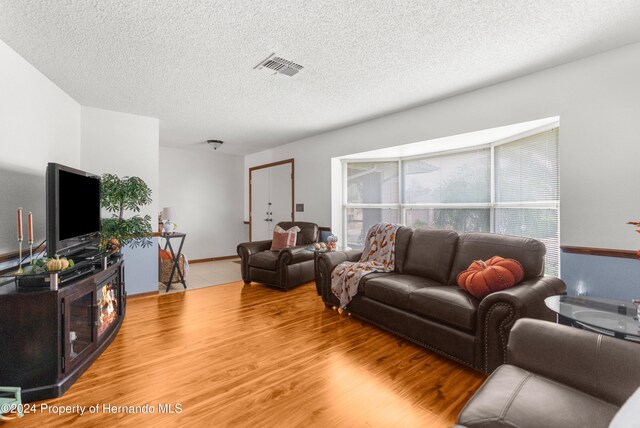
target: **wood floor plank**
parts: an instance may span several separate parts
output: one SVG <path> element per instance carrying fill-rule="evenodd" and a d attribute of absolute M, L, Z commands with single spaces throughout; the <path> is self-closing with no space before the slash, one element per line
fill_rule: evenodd
<path fill-rule="evenodd" d="M 41 406 L 101 406 L 96 413 L 58 415 L 40 411 L 13 422 L 12 426 L 130 426 L 144 427 L 167 426 L 292 427 L 331 426 L 372 427 L 450 426 L 465 403 L 484 380 L 485 376 L 354 318 L 326 309 L 315 292 L 315 284 L 307 284 L 285 293 L 257 284 L 232 283 L 208 288 L 130 300 L 127 307 L 127 315 L 116 339 L 63 397 L 34 404 L 39 411 Z M 153 413 L 105 412 L 102 406 L 151 406 Z M 158 411 L 158 404 L 181 404 L 181 413 L 163 414 Z"/>

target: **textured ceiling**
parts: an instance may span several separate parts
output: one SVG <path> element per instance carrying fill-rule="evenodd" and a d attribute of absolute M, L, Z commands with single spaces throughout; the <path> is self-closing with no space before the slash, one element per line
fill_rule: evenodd
<path fill-rule="evenodd" d="M 0 37 L 81 104 L 160 118 L 160 145 L 207 149 L 204 139 L 226 140 L 220 151 L 242 155 L 528 73 L 640 40 L 640 0 L 474 0 L 441 1 L 341 0 L 327 1 L 271 0 L 263 1 L 89 0 L 0 0 Z M 306 67 L 294 78 L 255 71 L 254 66 L 273 52 Z"/>

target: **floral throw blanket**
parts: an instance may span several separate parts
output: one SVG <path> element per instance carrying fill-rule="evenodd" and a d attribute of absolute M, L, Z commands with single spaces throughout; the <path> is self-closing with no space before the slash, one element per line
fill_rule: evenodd
<path fill-rule="evenodd" d="M 331 275 L 331 287 L 332 293 L 340 300 L 340 308 L 343 310 L 356 294 L 358 290 L 358 285 L 362 277 L 370 273 L 377 272 L 392 272 L 395 268 L 395 245 L 396 233 L 399 226 L 388 223 L 381 223 L 373 226 L 368 232 L 362 256 L 358 262 L 343 262 L 336 266 Z"/>

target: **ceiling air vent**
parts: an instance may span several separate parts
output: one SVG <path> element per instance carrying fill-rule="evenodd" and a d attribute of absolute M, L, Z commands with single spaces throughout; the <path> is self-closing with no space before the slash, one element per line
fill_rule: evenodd
<path fill-rule="evenodd" d="M 283 74 L 287 76 L 292 77 L 304 68 L 304 67 L 291 61 L 290 61 L 278 56 L 274 53 L 254 67 L 254 69 L 266 71 L 272 74 Z"/>

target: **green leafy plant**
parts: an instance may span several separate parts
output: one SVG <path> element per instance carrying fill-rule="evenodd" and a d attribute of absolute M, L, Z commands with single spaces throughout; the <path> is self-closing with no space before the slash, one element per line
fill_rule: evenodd
<path fill-rule="evenodd" d="M 124 217 L 125 211 L 140 212 L 140 207 L 151 203 L 151 190 L 143 180 L 138 177 L 125 177 L 121 178 L 112 174 L 104 174 L 101 178 L 101 207 L 114 214 L 109 218 L 102 219 L 102 231 L 103 245 L 115 251 L 125 245 L 148 247 L 152 244 L 151 238 L 152 234 L 151 217 L 147 215 L 143 217 L 137 214 L 125 219 Z"/>

